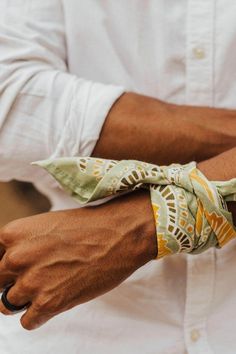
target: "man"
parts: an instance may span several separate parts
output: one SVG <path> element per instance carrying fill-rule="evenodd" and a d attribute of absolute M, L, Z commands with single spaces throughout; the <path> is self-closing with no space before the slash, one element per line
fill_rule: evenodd
<path fill-rule="evenodd" d="M 0 123 L 0 175 L 2 180 L 17 179 L 33 182 L 39 190 L 48 195 L 52 202 L 54 210 L 76 208 L 76 204 L 59 189 L 57 184 L 43 172 L 30 166 L 30 162 L 45 158 L 63 156 L 92 156 L 118 159 L 136 159 L 161 164 L 175 162 L 204 161 L 197 166 L 210 179 L 226 180 L 235 177 L 235 144 L 236 126 L 234 65 L 235 61 L 234 40 L 236 36 L 235 3 L 211 0 L 182 2 L 162 1 L 59 1 L 0 0 Z M 235 241 L 221 251 L 212 249 L 199 256 L 178 255 L 154 262 L 156 251 L 155 229 L 148 194 L 139 192 L 131 196 L 126 196 L 98 207 L 63 211 L 45 214 L 11 223 L 1 230 L 0 240 L 3 250 L 0 265 L 0 287 L 13 284 L 7 296 L 9 302 L 17 306 L 31 303 L 21 320 L 22 326 L 27 329 L 41 328 L 28 334 L 19 327 L 18 315 L 1 318 L 1 352 L 6 353 L 111 353 L 222 353 L 235 353 L 236 347 L 234 337 L 235 317 L 233 313 L 236 291 L 231 273 L 235 263 Z M 11 314 L 1 302 L 0 309 L 3 314 Z"/>

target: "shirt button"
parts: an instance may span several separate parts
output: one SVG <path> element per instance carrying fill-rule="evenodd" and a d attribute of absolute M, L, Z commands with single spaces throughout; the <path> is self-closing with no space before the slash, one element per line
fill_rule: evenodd
<path fill-rule="evenodd" d="M 198 341 L 198 340 L 200 337 L 200 333 L 197 329 L 193 329 L 191 332 L 190 336 L 192 341 L 194 342 Z"/>
<path fill-rule="evenodd" d="M 196 59 L 204 59 L 206 55 L 205 50 L 203 48 L 199 47 L 195 47 L 193 50 L 193 54 Z"/>

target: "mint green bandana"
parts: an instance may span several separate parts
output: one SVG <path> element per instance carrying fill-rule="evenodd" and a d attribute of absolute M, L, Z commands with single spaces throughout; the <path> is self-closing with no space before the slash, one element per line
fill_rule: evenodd
<path fill-rule="evenodd" d="M 192 162 L 185 165 L 173 164 L 169 166 L 159 166 L 139 161 L 129 160 L 116 161 L 89 157 L 85 158 L 74 157 L 76 158 L 60 158 L 32 163 L 46 169 L 74 199 L 80 203 L 84 204 L 111 196 L 118 195 L 141 188 L 149 189 L 156 226 L 156 230 L 158 250 L 157 256 L 158 260 L 166 255 L 185 252 L 186 253 L 198 254 L 213 246 L 219 248 L 223 246 L 230 240 L 236 237 L 236 232 L 232 220 L 232 215 L 227 210 L 226 201 L 236 200 L 236 178 L 226 182 L 210 182 L 196 167 L 196 163 Z"/>

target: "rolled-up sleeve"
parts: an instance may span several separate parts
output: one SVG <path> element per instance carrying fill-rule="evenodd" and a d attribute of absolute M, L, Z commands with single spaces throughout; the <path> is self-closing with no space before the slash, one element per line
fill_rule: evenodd
<path fill-rule="evenodd" d="M 63 9 L 59 0 L 42 1 L 36 0 L 0 0 L 0 180 L 9 180 L 13 178 L 31 181 L 37 172 L 29 163 L 36 160 L 59 156 L 81 156 L 90 155 L 97 141 L 105 119 L 111 107 L 124 91 L 122 87 L 93 82 L 78 77 L 69 73 L 67 67 L 67 55 L 64 28 Z"/>

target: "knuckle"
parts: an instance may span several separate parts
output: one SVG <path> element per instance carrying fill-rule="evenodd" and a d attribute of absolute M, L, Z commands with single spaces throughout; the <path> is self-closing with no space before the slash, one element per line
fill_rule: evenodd
<path fill-rule="evenodd" d="M 34 280 L 27 278 L 23 278 L 21 281 L 20 288 L 22 291 L 22 292 L 26 293 L 26 292 L 30 294 L 35 290 Z"/>
<path fill-rule="evenodd" d="M 18 230 L 19 232 L 19 229 L 17 225 L 17 221 L 12 221 L 1 228 L 1 239 L 7 243 L 17 231 Z"/>
<path fill-rule="evenodd" d="M 9 239 L 11 238 L 12 232 L 8 226 L 9 225 L 5 225 L 5 226 L 1 228 L 1 240 L 4 245 L 9 243 Z"/>
<path fill-rule="evenodd" d="M 16 252 L 12 251 L 9 251 L 5 254 L 4 259 L 5 268 L 12 270 L 18 270 L 21 266 L 21 258 Z"/>

